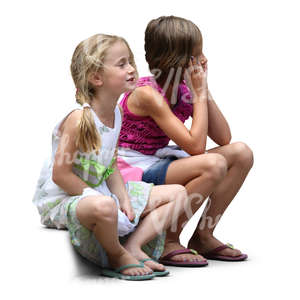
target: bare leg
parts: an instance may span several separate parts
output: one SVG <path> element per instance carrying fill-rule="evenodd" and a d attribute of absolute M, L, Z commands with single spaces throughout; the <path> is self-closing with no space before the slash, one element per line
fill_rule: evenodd
<path fill-rule="evenodd" d="M 227 165 L 226 161 L 222 155 L 218 154 L 203 154 L 177 160 L 171 163 L 167 171 L 166 178 L 166 184 L 178 183 L 184 185 L 191 200 L 191 210 L 189 213 L 185 213 L 180 216 L 176 232 L 167 231 L 166 241 L 163 256 L 174 250 L 182 249 L 185 248 L 179 244 L 179 236 L 186 222 L 198 209 L 202 204 L 207 196 L 211 194 L 216 187 L 226 175 Z M 172 260 L 181 261 L 200 261 L 204 259 L 201 255 L 183 254 L 172 257 Z"/>
<path fill-rule="evenodd" d="M 124 246 L 126 249 L 138 259 L 150 258 L 141 250 L 141 247 L 151 240 L 157 235 L 162 233 L 166 228 L 170 227 L 176 230 L 178 217 L 183 213 L 184 207 L 188 201 L 188 197 L 185 189 L 182 185 L 167 185 L 153 186 L 148 203 L 142 216 L 143 218 L 136 230 L 132 234 Z M 148 261 L 144 263 L 154 270 L 163 270 L 166 268 L 162 265 L 152 261 Z"/>
<path fill-rule="evenodd" d="M 223 180 L 219 184 L 210 195 L 210 199 L 202 216 L 194 233 L 193 236 L 189 242 L 189 246 L 195 249 L 201 253 L 204 253 L 223 244 L 214 237 L 213 234 L 215 227 L 228 206 L 238 192 L 253 164 L 253 155 L 251 149 L 246 144 L 239 142 L 208 150 L 209 153 L 217 153 L 223 155 L 227 162 L 228 168 L 227 174 Z M 227 248 L 220 252 L 221 255 L 237 256 L 241 254 L 240 250 Z"/>
<path fill-rule="evenodd" d="M 90 196 L 85 198 L 84 198 L 78 203 L 76 211 L 77 217 L 81 224 L 93 232 L 96 238 L 105 250 L 107 254 L 110 264 L 113 268 L 117 268 L 127 264 L 139 264 L 138 260 L 131 255 L 119 242 L 117 227 L 117 207 L 114 200 L 112 198 L 105 196 Z M 146 266 L 143 268 L 129 268 L 122 271 L 123 274 L 130 275 L 143 275 L 152 273 L 151 269 Z"/>

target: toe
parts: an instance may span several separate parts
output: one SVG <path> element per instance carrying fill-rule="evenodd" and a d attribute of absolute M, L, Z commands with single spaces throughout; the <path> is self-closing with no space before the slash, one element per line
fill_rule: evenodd
<path fill-rule="evenodd" d="M 242 255 L 242 252 L 240 250 L 236 249 L 235 251 L 235 255 L 233 256 L 238 256 Z"/>
<path fill-rule="evenodd" d="M 132 276 L 140 276 L 148 274 L 146 273 L 150 273 L 153 271 L 147 268 L 130 268 L 128 269 L 123 271 L 122 274 Z"/>
<path fill-rule="evenodd" d="M 123 274 L 131 276 L 136 276 L 138 274 L 137 270 L 132 268 L 132 269 L 125 270 Z"/>
<path fill-rule="evenodd" d="M 144 266 L 143 270 L 144 274 L 142 275 L 146 275 L 151 274 L 153 273 L 152 269 L 146 266 Z"/>
<path fill-rule="evenodd" d="M 196 261 L 199 262 L 206 261 L 206 260 L 203 256 L 198 254 L 196 257 Z"/>
<path fill-rule="evenodd" d="M 145 265 L 145 269 L 148 274 L 151 274 L 153 271 L 151 268 Z"/>
<path fill-rule="evenodd" d="M 161 264 L 157 263 L 153 261 L 149 261 L 147 262 L 147 266 L 151 271 L 153 270 L 164 271 L 165 269 L 165 267 Z"/>
<path fill-rule="evenodd" d="M 223 252 L 222 250 L 220 254 L 222 255 L 226 255 L 234 257 L 242 255 L 241 251 L 237 249 L 233 249 L 227 248 L 228 249 L 224 249 Z"/>
<path fill-rule="evenodd" d="M 165 269 L 164 265 L 161 264 L 157 264 L 158 270 L 162 271 L 166 270 Z"/>

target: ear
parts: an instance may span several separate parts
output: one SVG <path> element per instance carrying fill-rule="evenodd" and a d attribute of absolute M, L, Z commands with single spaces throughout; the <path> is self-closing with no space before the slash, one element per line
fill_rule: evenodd
<path fill-rule="evenodd" d="M 89 81 L 93 86 L 97 87 L 101 87 L 103 83 L 101 74 L 98 72 L 92 72 L 89 76 Z"/>

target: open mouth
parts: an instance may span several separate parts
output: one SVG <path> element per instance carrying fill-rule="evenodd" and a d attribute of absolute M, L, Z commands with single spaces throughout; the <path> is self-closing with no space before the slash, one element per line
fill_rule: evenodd
<path fill-rule="evenodd" d="M 135 77 L 133 77 L 129 79 L 126 80 L 129 82 L 134 82 L 135 81 Z"/>

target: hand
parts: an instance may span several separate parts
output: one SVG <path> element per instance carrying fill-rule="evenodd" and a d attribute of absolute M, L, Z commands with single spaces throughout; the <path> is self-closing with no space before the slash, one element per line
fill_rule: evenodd
<path fill-rule="evenodd" d="M 203 65 L 199 62 L 193 57 L 192 57 L 189 63 L 189 66 L 187 70 L 186 68 L 185 75 L 185 79 L 187 83 L 193 94 L 199 97 L 205 93 L 207 93 L 207 63 L 203 64 Z"/>
<path fill-rule="evenodd" d="M 201 65 L 204 71 L 205 73 L 206 71 L 206 78 L 208 74 L 207 73 L 208 66 L 207 61 L 207 59 L 203 64 L 201 61 Z"/>
<path fill-rule="evenodd" d="M 130 201 L 125 201 L 124 203 L 120 204 L 120 210 L 127 216 L 130 221 L 133 221 L 135 217 L 135 214 L 132 208 Z"/>

